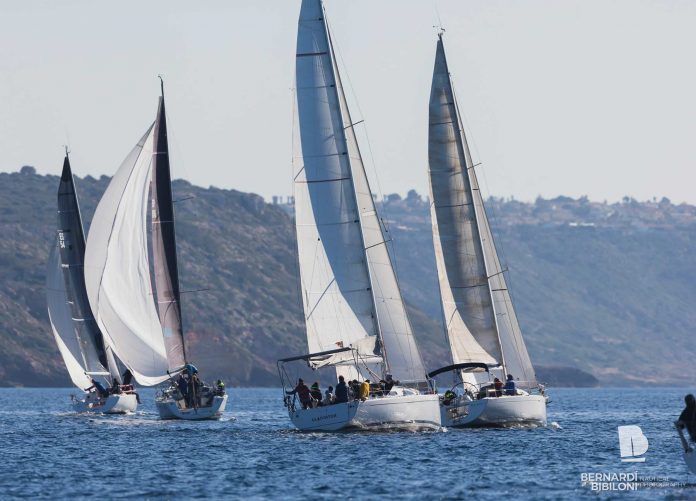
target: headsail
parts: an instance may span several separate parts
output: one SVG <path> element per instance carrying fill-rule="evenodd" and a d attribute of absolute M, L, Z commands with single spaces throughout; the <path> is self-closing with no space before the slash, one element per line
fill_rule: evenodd
<path fill-rule="evenodd" d="M 185 351 L 182 328 L 178 271 L 175 236 L 174 213 L 172 198 L 171 181 L 163 85 L 160 100 L 157 118 L 154 129 L 155 149 L 153 160 L 151 188 L 152 204 L 152 246 L 157 307 L 162 327 L 169 368 L 170 372 L 185 366 Z"/>
<path fill-rule="evenodd" d="M 91 386 L 90 377 L 85 374 L 84 360 L 69 307 L 61 263 L 56 240 L 51 250 L 47 268 L 47 278 L 46 287 L 49 318 L 56 341 L 72 382 L 79 388 L 85 389 Z"/>
<path fill-rule="evenodd" d="M 296 93 L 299 128 L 299 152 L 295 154 L 295 191 L 296 225 L 304 306 L 310 352 L 324 351 L 339 346 L 347 346 L 369 336 L 377 336 L 376 348 L 394 377 L 403 381 L 425 381 L 425 372 L 411 329 L 386 244 L 381 224 L 377 215 L 337 69 L 321 0 L 303 0 L 298 25 L 296 64 Z"/>
<path fill-rule="evenodd" d="M 90 379 L 85 373 L 105 373 L 109 365 L 103 338 L 92 313 L 85 289 L 84 269 L 85 241 L 79 206 L 69 159 L 66 153 L 57 196 L 57 237 L 49 259 L 47 274 L 47 294 L 49 314 L 56 340 L 73 382 L 82 389 L 90 386 Z"/>
<path fill-rule="evenodd" d="M 535 376 L 518 324 L 488 222 L 473 163 L 460 118 L 447 64 L 441 35 L 437 46 L 430 100 L 429 123 L 429 169 L 432 205 L 433 236 L 444 317 L 454 363 L 479 362 L 490 364 L 502 364 L 506 371 L 514 374 L 516 378 L 534 384 Z"/>
<path fill-rule="evenodd" d="M 167 371 L 169 367 L 162 329 L 155 304 L 151 281 L 147 242 L 147 214 L 155 139 L 155 128 L 153 124 L 126 158 L 112 179 L 97 207 L 92 222 L 87 242 L 87 251 L 85 259 L 85 278 L 89 300 L 98 323 L 107 342 L 140 384 L 148 386 L 158 384 L 168 378 Z"/>

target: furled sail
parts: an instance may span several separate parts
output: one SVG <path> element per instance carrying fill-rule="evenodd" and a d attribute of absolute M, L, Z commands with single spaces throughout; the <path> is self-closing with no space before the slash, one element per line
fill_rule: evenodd
<path fill-rule="evenodd" d="M 153 159 L 151 190 L 152 200 L 152 247 L 157 307 L 162 328 L 169 367 L 169 371 L 175 371 L 185 365 L 185 354 L 181 316 L 177 258 L 176 251 L 174 219 L 165 110 L 164 94 L 159 101 L 158 117 L 154 128 L 155 148 Z"/>
<path fill-rule="evenodd" d="M 461 122 L 452 86 L 441 35 L 437 43 L 429 109 L 429 172 L 432 204 L 431 209 L 434 243 L 444 318 L 454 363 L 481 362 L 491 365 L 502 364 L 504 369 L 522 381 L 535 384 L 535 375 L 520 330 L 489 226 L 473 163 Z"/>
<path fill-rule="evenodd" d="M 403 381 L 421 381 L 425 379 L 425 371 L 414 339 L 388 251 L 381 224 L 377 215 L 336 66 L 321 0 L 303 0 L 301 8 L 298 29 L 296 64 L 296 90 L 299 143 L 294 164 L 296 222 L 302 291 L 310 353 L 354 344 L 368 336 L 377 336 L 376 351 L 383 356 L 387 367 L 394 377 Z"/>
<path fill-rule="evenodd" d="M 66 155 L 61 176 L 57 198 L 57 237 L 49 259 L 47 274 L 47 296 L 49 313 L 55 337 L 73 382 L 79 387 L 83 389 L 91 385 L 90 378 L 85 372 L 92 374 L 105 374 L 109 365 L 107 354 L 101 333 L 93 316 L 85 289 L 84 270 L 85 240 L 79 206 L 69 159 Z"/>
<path fill-rule="evenodd" d="M 85 262 L 85 279 L 88 297 L 97 321 L 107 342 L 119 358 L 132 372 L 137 381 L 142 385 L 151 386 L 167 380 L 169 366 L 164 339 L 152 289 L 147 241 L 147 216 L 155 139 L 155 128 L 153 124 L 126 158 L 112 179 L 96 209 L 89 232 Z"/>

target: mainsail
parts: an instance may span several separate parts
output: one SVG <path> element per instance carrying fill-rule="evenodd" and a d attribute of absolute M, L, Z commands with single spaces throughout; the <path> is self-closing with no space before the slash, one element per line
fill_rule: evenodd
<path fill-rule="evenodd" d="M 110 369 L 112 376 L 118 378 L 117 366 L 105 347 L 101 333 L 92 314 L 85 288 L 84 271 L 85 240 L 79 206 L 69 159 L 66 153 L 57 198 L 57 236 L 50 254 L 47 271 L 47 300 L 49 316 L 56 341 L 73 383 L 78 387 L 84 389 L 91 385 L 90 376 L 98 374 L 107 375 Z"/>
<path fill-rule="evenodd" d="M 429 172 L 432 204 L 431 209 L 433 237 L 444 318 L 454 363 L 481 362 L 490 365 L 501 364 L 504 371 L 531 385 L 536 383 L 534 371 L 524 343 L 490 228 L 476 174 L 456 102 L 441 35 L 437 45 L 429 108 Z"/>
<path fill-rule="evenodd" d="M 153 158 L 151 189 L 152 203 L 152 241 L 156 295 L 159 316 L 163 331 L 165 347 L 170 371 L 174 371 L 185 365 L 185 352 L 181 317 L 179 284 L 172 196 L 164 96 L 163 88 L 154 130 L 155 140 L 155 152 Z"/>
<path fill-rule="evenodd" d="M 381 222 L 378 217 L 355 135 L 335 59 L 321 0 L 303 0 L 298 25 L 296 64 L 296 101 L 299 142 L 294 160 L 296 222 L 302 293 L 310 352 L 321 352 L 341 346 L 364 344 L 363 338 L 374 337 L 374 354 L 382 356 L 386 369 L 398 380 L 416 382 L 425 380 L 425 372 L 412 332 L 389 253 Z"/>
<path fill-rule="evenodd" d="M 174 241 L 171 189 L 161 185 L 170 184 L 163 96 L 157 119 L 126 158 L 112 179 L 96 210 L 89 235 L 85 265 L 85 273 L 88 296 L 98 323 L 108 343 L 140 384 L 149 386 L 161 383 L 169 378 L 171 372 L 181 369 L 185 362 L 179 303 L 178 277 L 173 275 L 177 270 Z M 153 249 L 158 308 L 155 303 L 148 251 L 148 197 L 152 191 L 153 197 L 152 208 L 153 236 Z"/>

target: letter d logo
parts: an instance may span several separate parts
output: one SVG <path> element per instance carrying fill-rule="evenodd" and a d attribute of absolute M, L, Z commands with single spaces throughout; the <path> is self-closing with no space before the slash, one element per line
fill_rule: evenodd
<path fill-rule="evenodd" d="M 632 425 L 626 426 L 619 426 L 618 431 L 620 447 L 620 454 L 623 462 L 645 462 L 646 457 L 639 457 L 647 452 L 649 445 L 648 441 L 646 437 L 639 426 Z"/>

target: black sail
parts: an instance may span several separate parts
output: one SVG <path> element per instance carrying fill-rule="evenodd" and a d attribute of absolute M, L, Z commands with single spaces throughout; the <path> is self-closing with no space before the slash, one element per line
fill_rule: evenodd
<path fill-rule="evenodd" d="M 159 316 L 162 327 L 169 368 L 170 371 L 180 369 L 186 362 L 180 307 L 180 294 L 176 248 L 173 204 L 172 199 L 170 166 L 169 160 L 164 95 L 160 99 L 157 119 L 155 125 L 155 151 L 153 155 L 153 162 L 151 188 L 152 202 L 152 246 L 156 296 Z"/>
<path fill-rule="evenodd" d="M 68 156 L 66 155 L 63 167 L 57 198 L 58 209 L 57 218 L 58 227 L 57 232 L 60 260 L 63 271 L 67 300 L 70 307 L 75 332 L 84 360 L 84 367 L 87 372 L 98 373 L 103 373 L 107 371 L 107 358 L 102 334 L 94 318 L 88 299 L 85 285 L 84 272 L 85 240 L 80 211 L 72 173 Z"/>

